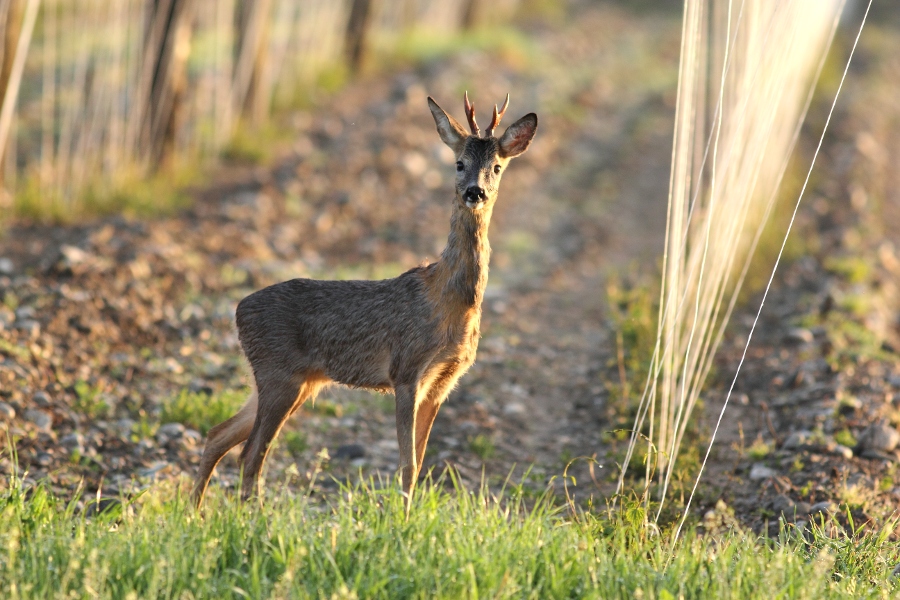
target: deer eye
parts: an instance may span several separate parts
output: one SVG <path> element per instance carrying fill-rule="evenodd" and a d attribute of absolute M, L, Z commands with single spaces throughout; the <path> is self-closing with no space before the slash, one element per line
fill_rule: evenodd
<path fill-rule="evenodd" d="M 498 164 L 494 166 L 494 170 L 493 168 L 495 174 L 499 174 L 501 170 L 501 165 Z"/>
<path fill-rule="evenodd" d="M 464 166 L 462 162 L 460 161 L 459 160 L 456 164 L 456 168 L 458 172 L 460 172 L 464 170 Z"/>

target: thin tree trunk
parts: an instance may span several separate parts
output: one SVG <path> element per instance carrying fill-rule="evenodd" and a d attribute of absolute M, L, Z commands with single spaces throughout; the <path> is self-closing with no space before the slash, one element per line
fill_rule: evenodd
<path fill-rule="evenodd" d="M 240 5 L 236 16 L 238 37 L 236 45 L 237 56 L 234 83 L 234 109 L 252 123 L 259 124 L 265 119 L 269 105 L 269 95 L 266 83 L 265 70 L 267 66 L 269 21 L 271 0 L 244 0 Z"/>
<path fill-rule="evenodd" d="M 144 106 L 141 117 L 141 127 L 140 144 L 149 159 L 152 168 L 156 169 L 172 156 L 183 100 L 186 92 L 187 82 L 186 66 L 191 42 L 191 23 L 194 0 L 152 0 L 144 47 L 144 63 L 142 71 Z"/>
<path fill-rule="evenodd" d="M 24 0 L 4 0 L 0 5 L 0 17 L 2 21 L 3 40 L 0 49 L 2 53 L 0 60 L 0 98 L 5 99 L 9 84 L 10 76 L 20 33 Z M 6 151 L 6 143 L 0 146 L 0 165 L 5 165 Z M 4 184 L 6 172 L 4 167 L 0 172 L 0 188 Z"/>
<path fill-rule="evenodd" d="M 461 26 L 463 30 L 470 30 L 476 28 L 482 24 L 484 13 L 484 2 L 481 0 L 465 0 L 463 7 L 461 22 Z"/>
<path fill-rule="evenodd" d="M 0 158 L 5 153 L 10 132 L 12 128 L 13 114 L 17 100 L 26 58 L 37 16 L 40 0 L 29 0 L 23 19 L 14 18 L 7 21 L 7 34 L 5 38 L 5 47 L 2 74 L 2 108 L 0 108 Z M 10 34 L 15 30 L 15 44 L 10 43 Z M 13 5 L 21 8 L 18 2 Z M 10 8 L 10 14 L 15 9 Z"/>
<path fill-rule="evenodd" d="M 363 67 L 367 57 L 369 40 L 369 33 L 373 12 L 372 8 L 373 0 L 352 0 L 352 3 L 345 35 L 345 54 L 347 66 L 354 73 L 358 73 Z"/>

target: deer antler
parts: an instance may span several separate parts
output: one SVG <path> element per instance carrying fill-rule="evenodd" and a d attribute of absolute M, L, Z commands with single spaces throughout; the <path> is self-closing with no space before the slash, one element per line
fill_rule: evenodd
<path fill-rule="evenodd" d="M 473 135 L 480 138 L 480 130 L 475 119 L 475 113 L 474 104 L 470 103 L 466 90 L 464 98 L 464 101 L 466 116 L 470 126 Z"/>
<path fill-rule="evenodd" d="M 509 95 L 508 93 L 502 108 L 498 111 L 496 103 L 494 107 L 493 116 L 491 122 L 486 132 L 486 136 L 489 137 L 493 136 L 494 130 L 499 124 L 508 107 L 509 101 Z"/>

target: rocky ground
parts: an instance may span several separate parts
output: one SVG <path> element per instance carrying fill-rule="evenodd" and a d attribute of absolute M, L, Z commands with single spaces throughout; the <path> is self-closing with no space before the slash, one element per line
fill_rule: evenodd
<path fill-rule="evenodd" d="M 291 277 L 386 278 L 437 256 L 447 237 L 453 159 L 436 135 L 424 98 L 430 94 L 461 119 L 461 92 L 467 88 L 480 108 L 511 93 L 510 119 L 533 110 L 541 117 L 537 141 L 505 177 L 490 236 L 494 250 L 478 361 L 439 413 L 425 466 L 453 467 L 466 485 L 524 476 L 540 489 L 576 457 L 593 456 L 604 467 L 589 473 L 587 460 L 574 464 L 580 497 L 607 497 L 622 449 L 612 430 L 629 426 L 630 400 L 620 398 L 616 322 L 607 309 L 607 286 L 627 289 L 651 281 L 662 246 L 679 34 L 678 14 L 640 14 L 608 7 L 593 7 L 566 23 L 522 25 L 530 40 L 452 54 L 389 74 L 373 75 L 346 87 L 322 109 L 293 115 L 283 125 L 294 133 L 294 142 L 270 166 L 227 165 L 212 182 L 193 191 L 193 206 L 180 214 L 136 221 L 113 217 L 67 227 L 15 223 L 0 236 L 0 415 L 18 456 L 2 455 L 0 470 L 44 480 L 66 495 L 79 486 L 115 495 L 160 479 L 193 476 L 206 430 L 239 406 L 248 383 L 232 322 L 236 301 L 257 288 Z M 881 521 L 900 503 L 900 482 L 894 483 L 900 437 L 900 361 L 898 357 L 900 256 L 898 177 L 892 167 L 900 156 L 900 114 L 887 81 L 896 81 L 900 68 L 889 49 L 897 31 L 872 29 L 833 127 L 798 223 L 800 247 L 777 279 L 725 421 L 696 509 L 713 522 L 735 512 L 740 521 L 761 530 L 781 517 L 801 523 L 820 512 L 849 508 L 856 522 Z M 333 388 L 295 415 L 270 458 L 267 481 L 326 491 L 355 474 L 393 476 L 397 460 L 392 397 Z M 723 349 L 697 432 L 705 444 L 760 298 L 750 296 Z M 234 454 L 221 463 L 215 483 L 231 486 L 237 476 Z M 814 111 L 811 130 L 825 118 Z"/>

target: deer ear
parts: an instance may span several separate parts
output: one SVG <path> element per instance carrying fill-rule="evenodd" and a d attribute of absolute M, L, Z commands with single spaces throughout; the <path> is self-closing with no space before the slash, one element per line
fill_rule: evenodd
<path fill-rule="evenodd" d="M 501 158 L 513 158 L 520 155 L 526 151 L 535 135 L 538 122 L 537 116 L 533 113 L 529 113 L 508 127 L 499 141 Z"/>
<path fill-rule="evenodd" d="M 463 128 L 453 117 L 448 114 L 429 96 L 428 103 L 440 136 L 443 142 L 453 150 L 458 155 L 465 141 L 468 136 Z"/>

